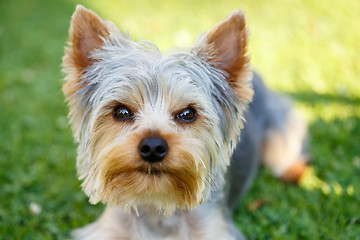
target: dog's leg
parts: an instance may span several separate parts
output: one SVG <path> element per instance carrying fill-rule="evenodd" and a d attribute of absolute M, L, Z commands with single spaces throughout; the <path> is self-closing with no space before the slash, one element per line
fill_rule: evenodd
<path fill-rule="evenodd" d="M 263 145 L 262 160 L 264 165 L 270 168 L 274 175 L 287 182 L 298 182 L 306 168 L 306 163 L 308 159 L 307 155 L 304 153 L 304 149 L 307 127 L 300 114 L 293 109 L 291 109 L 287 114 L 282 130 L 275 126 L 269 126 L 264 137 Z"/>

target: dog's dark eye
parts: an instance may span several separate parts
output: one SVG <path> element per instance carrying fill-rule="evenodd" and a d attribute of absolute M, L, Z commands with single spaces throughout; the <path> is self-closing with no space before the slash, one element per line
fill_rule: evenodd
<path fill-rule="evenodd" d="M 125 121 L 131 119 L 132 117 L 133 116 L 131 111 L 125 106 L 121 105 L 116 107 L 113 112 L 113 116 L 116 120 Z"/>
<path fill-rule="evenodd" d="M 176 118 L 184 122 L 189 123 L 195 121 L 195 120 L 197 116 L 195 110 L 191 108 L 186 108 L 177 115 Z"/>

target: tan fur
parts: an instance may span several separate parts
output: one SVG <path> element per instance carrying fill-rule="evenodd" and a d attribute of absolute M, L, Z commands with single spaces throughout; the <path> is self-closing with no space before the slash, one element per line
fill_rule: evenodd
<path fill-rule="evenodd" d="M 93 143 L 97 150 L 94 154 L 99 161 L 100 175 L 100 181 L 104 183 L 101 200 L 126 207 L 130 199 L 155 198 L 158 203 L 166 204 L 167 200 L 163 196 L 167 196 L 173 203 L 181 208 L 187 208 L 191 209 L 197 205 L 201 199 L 202 188 L 200 179 L 205 177 L 206 171 L 206 167 L 203 162 L 198 162 L 199 160 L 194 158 L 191 152 L 190 145 L 195 146 L 201 143 L 191 142 L 191 139 L 184 139 L 183 136 L 175 133 L 162 133 L 158 130 L 156 135 L 165 139 L 170 147 L 167 157 L 161 162 L 157 164 L 150 164 L 141 160 L 137 150 L 137 146 L 142 139 L 148 136 L 154 136 L 154 133 L 148 129 L 136 132 L 127 138 L 125 142 L 114 143 L 115 136 L 122 132 L 117 129 L 118 123 L 102 123 L 104 132 L 100 128 L 96 130 L 96 135 L 102 136 L 109 131 L 109 128 L 113 129 L 112 134 L 106 137 L 106 140 L 99 140 Z M 172 207 L 170 211 L 174 211 Z"/>
<path fill-rule="evenodd" d="M 298 161 L 300 162 L 296 162 L 289 167 L 280 177 L 281 180 L 285 182 L 294 183 L 298 183 L 303 174 L 308 167 L 305 161 Z"/>
<path fill-rule="evenodd" d="M 67 70 L 65 71 L 71 75 L 74 81 L 68 81 L 64 84 L 63 91 L 68 96 L 79 90 L 80 86 L 79 85 L 80 76 L 83 70 L 93 62 L 94 60 L 90 58 L 90 54 L 96 49 L 99 49 L 104 43 L 104 39 L 108 38 L 110 33 L 106 23 L 96 14 L 80 5 L 77 5 L 76 9 L 72 17 L 69 33 L 70 40 L 69 44 L 70 46 L 65 48 L 65 54 L 63 58 L 63 64 Z"/>
<path fill-rule="evenodd" d="M 263 163 L 271 169 L 275 176 L 279 177 L 286 181 L 296 182 L 300 177 L 305 168 L 307 158 L 301 154 L 301 150 L 302 144 L 306 135 L 306 125 L 300 115 L 294 109 L 287 115 L 287 121 L 284 132 L 282 132 L 278 129 L 274 128 L 269 129 L 265 138 L 263 148 Z"/>
<path fill-rule="evenodd" d="M 221 22 L 214 27 L 206 34 L 201 43 L 200 54 L 207 54 L 213 56 L 210 60 L 220 68 L 229 74 L 228 82 L 243 103 L 248 103 L 252 98 L 253 92 L 250 81 L 252 76 L 250 63 L 249 62 L 249 56 L 247 53 L 247 30 L 245 26 L 245 17 L 243 11 L 237 10 L 232 13 L 227 19 Z"/>

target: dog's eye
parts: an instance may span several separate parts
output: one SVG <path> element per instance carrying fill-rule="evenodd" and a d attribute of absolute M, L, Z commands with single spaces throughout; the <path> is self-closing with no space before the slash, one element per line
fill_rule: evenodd
<path fill-rule="evenodd" d="M 191 108 L 187 108 L 185 109 L 178 114 L 177 114 L 176 118 L 184 122 L 189 123 L 195 121 L 195 120 L 197 116 L 195 110 Z"/>
<path fill-rule="evenodd" d="M 113 112 L 113 117 L 117 120 L 125 121 L 131 119 L 133 116 L 132 112 L 125 106 L 121 105 L 115 108 Z"/>

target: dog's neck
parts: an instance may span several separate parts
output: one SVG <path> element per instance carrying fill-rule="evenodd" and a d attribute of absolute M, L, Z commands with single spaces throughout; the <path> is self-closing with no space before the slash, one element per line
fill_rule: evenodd
<path fill-rule="evenodd" d="M 167 236 L 171 236 L 178 235 L 178 230 L 187 226 L 180 226 L 186 224 L 186 216 L 188 215 L 188 211 L 180 211 L 178 210 L 170 216 L 165 216 L 157 211 L 156 209 L 151 206 L 141 206 L 139 209 L 139 215 L 130 214 L 133 221 L 135 229 L 139 227 L 138 232 L 145 230 L 146 232 L 150 232 L 156 235 L 160 238 L 163 238 Z"/>
<path fill-rule="evenodd" d="M 139 216 L 132 214 L 130 218 L 132 223 L 132 233 L 137 232 L 139 239 L 188 239 L 191 235 L 191 239 L 209 239 L 204 237 L 204 236 L 213 231 L 209 229 L 210 226 L 214 227 L 218 223 L 213 222 L 217 220 L 219 225 L 223 225 L 220 220 L 225 220 L 223 214 L 218 208 L 213 205 L 215 203 L 207 203 L 202 205 L 201 205 L 192 210 L 177 210 L 170 216 L 165 216 L 159 213 L 153 208 L 149 206 L 143 207 L 139 211 Z M 198 234 L 199 238 L 194 238 Z"/>
<path fill-rule="evenodd" d="M 74 232 L 75 237 L 81 239 L 90 236 L 90 239 L 112 239 L 135 240 L 147 239 L 148 240 L 156 240 L 160 239 L 167 240 L 201 240 L 224 239 L 228 240 L 243 239 L 231 220 L 231 215 L 228 209 L 224 208 L 224 202 L 223 191 L 213 191 L 210 199 L 191 210 L 177 210 L 170 216 L 166 216 L 160 213 L 155 207 L 148 205 L 144 205 L 138 206 L 138 212 L 133 211 L 129 213 L 124 212 L 120 208 L 112 206 L 108 206 L 100 218 L 94 223 Z"/>
<path fill-rule="evenodd" d="M 154 239 L 187 239 L 183 236 L 194 236 L 194 232 L 209 232 L 208 226 L 212 220 L 210 218 L 219 219 L 223 219 L 226 214 L 222 212 L 218 206 L 223 199 L 223 192 L 219 188 L 218 191 L 212 191 L 210 199 L 209 199 L 204 203 L 191 210 L 177 210 L 170 216 L 166 216 L 158 211 L 154 206 L 148 205 L 142 205 L 138 207 L 138 213 L 131 213 L 132 225 L 135 229 L 132 231 L 139 232 L 144 232 L 149 233 L 154 236 Z"/>
<path fill-rule="evenodd" d="M 213 205 L 217 203 L 207 203 L 199 206 L 192 210 L 176 211 L 172 216 L 166 216 L 159 214 L 156 210 L 149 207 L 145 207 L 139 208 L 139 215 L 132 213 L 125 213 L 121 210 L 115 207 L 107 207 L 100 219 L 94 223 L 86 227 L 75 232 L 75 236 L 89 236 L 101 239 L 118 239 L 119 235 L 123 240 L 138 239 L 147 239 L 151 240 L 160 239 L 184 240 L 197 239 L 234 239 L 234 227 L 231 223 L 229 216 L 218 207 Z"/>

